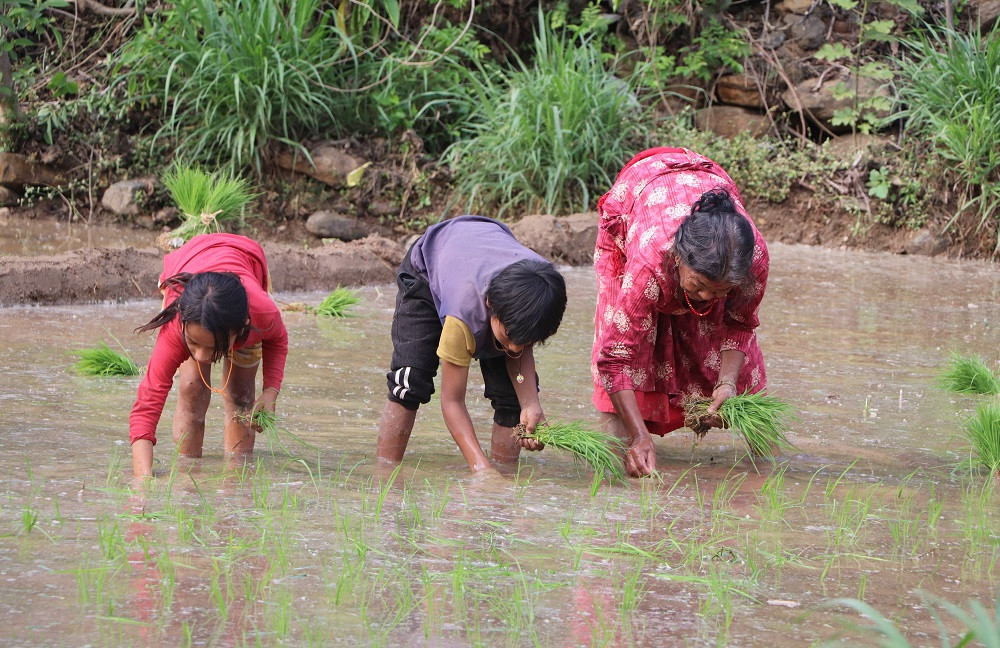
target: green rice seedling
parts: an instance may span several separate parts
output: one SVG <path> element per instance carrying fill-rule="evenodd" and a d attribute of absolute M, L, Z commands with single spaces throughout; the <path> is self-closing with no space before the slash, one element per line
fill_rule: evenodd
<path fill-rule="evenodd" d="M 993 474 L 996 479 L 1000 479 L 1000 405 L 993 403 L 984 403 L 977 406 L 975 415 L 966 422 L 964 428 L 965 435 L 971 444 L 971 462 L 985 467 Z"/>
<path fill-rule="evenodd" d="M 175 166 L 164 176 L 163 181 L 183 218 L 181 225 L 164 235 L 165 240 L 180 239 L 185 242 L 197 235 L 223 231 L 223 223 L 239 220 L 245 207 L 256 196 L 251 190 L 249 182 L 228 172 L 209 173 L 199 168 L 180 164 Z"/>
<path fill-rule="evenodd" d="M 771 455 L 772 449 L 791 450 L 796 448 L 785 435 L 789 430 L 789 420 L 794 418 L 789 404 L 774 397 L 762 394 L 745 393 L 730 398 L 723 402 L 718 411 L 724 426 L 744 441 L 752 458 Z M 685 423 L 689 426 L 695 425 L 708 415 L 708 409 L 712 402 L 709 398 L 691 397 L 684 401 Z"/>
<path fill-rule="evenodd" d="M 22 511 L 21 520 L 21 525 L 24 532 L 29 533 L 34 529 L 37 523 L 39 512 L 31 507 L 30 505 L 25 505 Z"/>
<path fill-rule="evenodd" d="M 980 356 L 963 356 L 957 353 L 953 353 L 945 369 L 938 379 L 938 383 L 941 388 L 955 393 L 979 395 L 995 395 L 1000 394 L 1000 380 Z"/>
<path fill-rule="evenodd" d="M 113 350 L 102 340 L 98 347 L 78 350 L 74 352 L 79 359 L 72 367 L 78 374 L 90 376 L 138 376 L 141 372 L 140 367 L 126 354 Z"/>
<path fill-rule="evenodd" d="M 598 483 L 608 473 L 614 481 L 624 482 L 626 477 L 621 457 L 625 450 L 624 444 L 617 438 L 604 432 L 590 428 L 580 420 L 566 423 L 548 423 L 537 426 L 532 433 L 528 434 L 522 425 L 515 426 L 515 433 L 524 438 L 531 438 L 555 449 L 568 451 L 591 467 L 595 472 L 595 482 Z"/>
<path fill-rule="evenodd" d="M 329 317 L 346 317 L 350 316 L 350 309 L 354 306 L 362 301 L 360 295 L 355 291 L 339 286 L 325 298 L 321 302 L 315 309 L 317 315 Z"/>

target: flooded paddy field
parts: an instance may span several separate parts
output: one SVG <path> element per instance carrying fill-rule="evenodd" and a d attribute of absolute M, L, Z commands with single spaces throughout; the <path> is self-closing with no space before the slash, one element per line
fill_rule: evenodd
<path fill-rule="evenodd" d="M 880 611 L 914 645 L 941 645 L 942 626 L 955 644 L 963 626 L 935 597 L 969 610 L 973 600 L 993 609 L 1000 575 L 1000 513 L 990 477 L 959 466 L 968 457 L 961 424 L 981 399 L 951 395 L 933 386 L 952 349 L 996 360 L 1000 318 L 1000 274 L 986 264 L 775 245 L 759 332 L 773 394 L 794 404 L 799 417 L 789 438 L 799 449 L 755 468 L 725 431 L 713 430 L 695 448 L 688 430 L 657 440 L 658 478 L 603 486 L 590 497 L 591 475 L 568 457 L 552 450 L 523 454 L 516 473 L 473 477 L 442 422 L 437 399 L 422 409 L 404 461 L 396 472 L 373 466 L 377 422 L 384 400 L 394 286 L 367 286 L 356 317 L 328 322 L 298 311 L 284 314 L 291 342 L 279 410 L 284 426 L 302 440 L 258 441 L 254 464 L 230 468 L 222 457 L 222 404 L 212 400 L 203 459 L 176 460 L 170 433 L 171 397 L 159 426 L 155 481 L 145 498 L 131 492 L 128 418 L 138 379 L 92 379 L 71 373 L 72 351 L 116 338 L 143 365 L 153 341 L 130 331 L 156 313 L 157 302 L 0 309 L 0 362 L 6 373 L 0 396 L 0 643 L 11 646 L 248 646 L 297 645 L 562 646 L 731 646 L 878 645 L 878 638 L 856 628 L 871 622 L 836 599 L 860 599 Z M 545 413 L 552 419 L 594 421 L 589 365 L 595 287 L 587 268 L 566 270 L 571 302 L 561 331 L 537 353 Z M 490 414 L 475 370 L 467 400 L 486 447 Z M 277 294 L 279 300 L 318 303 L 323 294 Z"/>

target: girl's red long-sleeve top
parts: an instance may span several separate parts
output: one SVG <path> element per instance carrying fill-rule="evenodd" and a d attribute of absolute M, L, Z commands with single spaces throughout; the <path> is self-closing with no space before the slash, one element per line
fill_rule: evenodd
<path fill-rule="evenodd" d="M 230 234 L 209 234 L 195 237 L 179 249 L 166 255 L 159 280 L 161 287 L 164 280 L 178 273 L 229 272 L 237 275 L 247 292 L 252 329 L 247 339 L 235 345 L 235 349 L 262 344 L 263 388 L 281 388 L 288 347 L 287 332 L 278 308 L 268 293 L 269 279 L 264 251 L 258 243 L 246 237 Z M 190 357 L 181 335 L 181 323 L 178 316 L 159 330 L 146 373 L 139 386 L 136 400 L 130 416 L 130 443 L 145 438 L 156 444 L 155 431 L 175 374 L 182 363 Z M 178 298 L 179 292 L 168 290 L 164 300 L 165 307 Z"/>

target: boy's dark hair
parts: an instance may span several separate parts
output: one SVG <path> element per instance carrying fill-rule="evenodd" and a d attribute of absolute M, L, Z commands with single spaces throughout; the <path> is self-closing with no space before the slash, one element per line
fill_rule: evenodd
<path fill-rule="evenodd" d="M 165 280 L 161 287 L 165 292 L 178 291 L 181 295 L 145 325 L 137 328 L 136 332 L 150 331 L 168 323 L 179 315 L 181 323 L 196 322 L 214 335 L 215 340 L 213 362 L 223 357 L 229 350 L 229 336 L 235 330 L 237 343 L 245 341 L 252 329 L 249 323 L 249 307 L 247 293 L 238 276 L 231 273 L 203 272 L 199 273 L 180 273 Z"/>
<path fill-rule="evenodd" d="M 753 229 L 747 218 L 738 213 L 729 193 L 722 188 L 705 192 L 692 207 L 692 213 L 680 224 L 675 237 L 674 250 L 684 264 L 712 281 L 738 285 L 748 277 L 753 259 L 754 241 Z"/>
<path fill-rule="evenodd" d="M 490 281 L 486 295 L 492 315 L 497 317 L 506 329 L 507 335 L 514 344 L 523 345 L 543 342 L 557 331 L 564 313 L 567 301 L 565 280 L 551 263 L 529 259 L 524 259 L 507 266 Z"/>

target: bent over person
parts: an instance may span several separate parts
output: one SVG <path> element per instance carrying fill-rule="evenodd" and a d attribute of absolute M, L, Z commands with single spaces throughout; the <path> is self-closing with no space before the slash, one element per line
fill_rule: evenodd
<path fill-rule="evenodd" d="M 593 400 L 604 426 L 627 443 L 626 468 L 631 477 L 649 475 L 655 468 L 655 448 L 650 434 L 663 435 L 684 425 L 682 402 L 688 395 L 711 396 L 710 416 L 697 433 L 722 424 L 716 412 L 725 400 L 739 393 L 758 392 L 766 386 L 765 366 L 756 335 L 759 307 L 765 291 L 769 261 L 766 244 L 748 216 L 732 179 L 712 160 L 683 148 L 655 148 L 636 155 L 620 172 L 612 188 L 598 203 L 600 222 L 594 259 L 598 290 L 592 358 Z"/>

